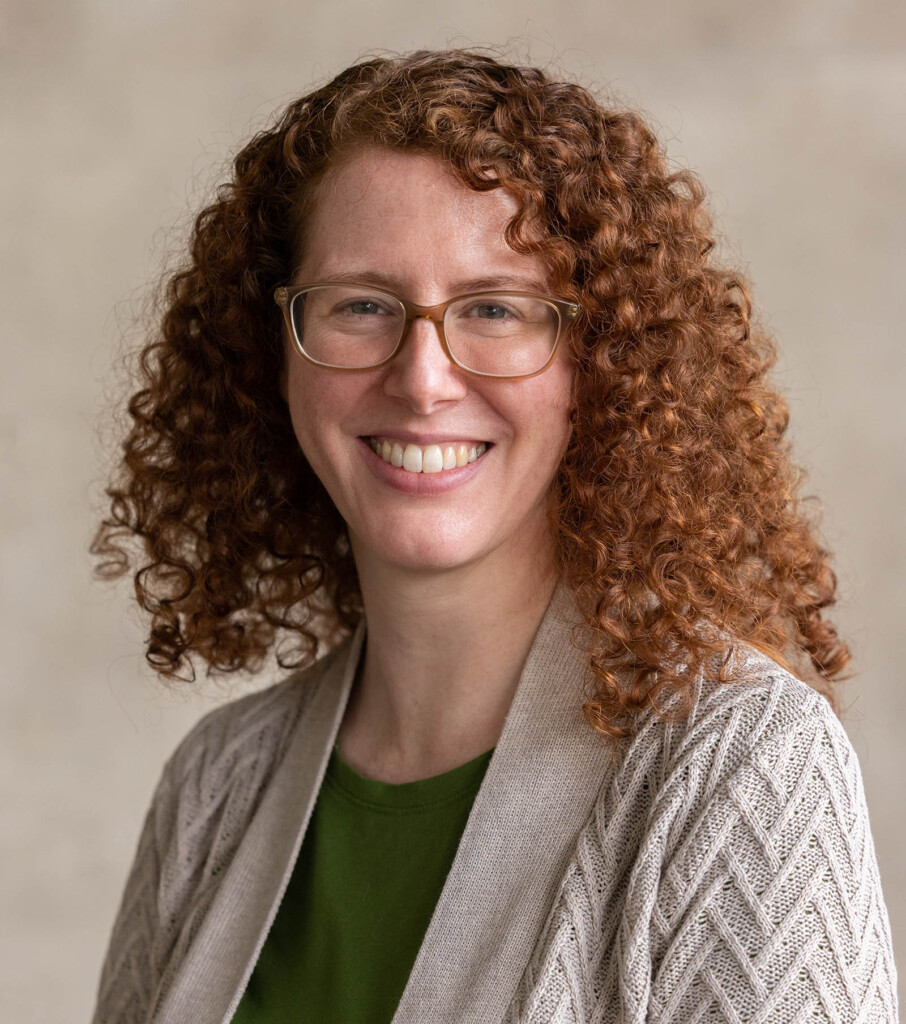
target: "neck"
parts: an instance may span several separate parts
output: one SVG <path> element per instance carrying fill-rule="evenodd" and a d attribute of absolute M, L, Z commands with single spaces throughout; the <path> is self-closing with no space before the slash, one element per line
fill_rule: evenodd
<path fill-rule="evenodd" d="M 436 775 L 471 760 L 496 745 L 530 647 L 557 583 L 551 541 L 533 544 L 524 539 L 519 551 L 502 547 L 476 563 L 436 572 L 401 570 L 356 551 L 356 561 L 367 621 L 366 653 L 340 731 L 340 754 L 361 774 L 395 783 Z"/>

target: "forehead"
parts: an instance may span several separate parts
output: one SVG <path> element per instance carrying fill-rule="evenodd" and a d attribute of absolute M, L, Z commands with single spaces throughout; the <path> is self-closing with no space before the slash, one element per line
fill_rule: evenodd
<path fill-rule="evenodd" d="M 534 278 L 536 287 L 546 278 L 539 258 L 515 252 L 506 241 L 503 231 L 519 207 L 516 198 L 501 187 L 480 193 L 459 182 L 450 166 L 431 154 L 370 147 L 350 155 L 328 171 L 320 185 L 307 221 L 299 278 L 329 277 L 332 272 L 345 274 L 358 268 L 397 274 L 404 280 L 433 275 L 439 282 L 449 277 L 495 273 Z"/>

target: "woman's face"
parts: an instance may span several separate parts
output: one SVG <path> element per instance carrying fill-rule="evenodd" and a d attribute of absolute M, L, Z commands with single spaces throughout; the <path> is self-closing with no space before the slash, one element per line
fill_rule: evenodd
<path fill-rule="evenodd" d="M 486 559 L 533 558 L 548 540 L 545 500 L 570 434 L 568 418 L 571 372 L 565 343 L 549 370 L 526 380 L 497 380 L 468 375 L 447 359 L 432 322 L 417 318 L 396 360 L 380 368 L 345 373 L 318 367 L 302 359 L 287 341 L 284 389 L 299 445 L 347 523 L 356 562 L 366 558 L 414 570 L 445 570 Z M 490 288 L 550 292 L 540 260 L 511 250 L 504 238 L 504 227 L 516 209 L 516 201 L 502 188 L 480 194 L 460 184 L 442 162 L 428 155 L 369 147 L 329 170 L 308 223 L 304 258 L 294 281 L 307 284 L 343 277 L 379 285 L 416 304 L 432 305 L 462 293 Z M 417 474 L 382 460 L 368 443 L 373 437 L 422 447 L 437 443 L 443 455 L 448 447 L 489 445 L 485 453 L 464 467 Z"/>

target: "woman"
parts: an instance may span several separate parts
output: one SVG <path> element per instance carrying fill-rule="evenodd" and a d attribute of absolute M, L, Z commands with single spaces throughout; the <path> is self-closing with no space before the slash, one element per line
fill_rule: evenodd
<path fill-rule="evenodd" d="M 299 670 L 282 682 L 213 711 L 192 730 L 165 767 L 139 842 L 101 978 L 95 1021 L 507 1022 L 896 1020 L 895 967 L 858 764 L 830 702 L 850 655 L 821 611 L 834 602 L 836 579 L 800 503 L 785 436 L 787 408 L 767 380 L 774 344 L 752 328 L 746 283 L 713 262 L 702 188 L 690 172 L 670 173 L 655 139 L 638 114 L 604 108 L 582 87 L 453 49 L 362 62 L 291 106 L 236 157 L 234 178 L 196 220 L 189 263 L 169 280 L 159 335 L 148 346 L 111 511 L 94 544 L 110 576 L 133 566 L 121 541 L 141 537 L 136 593 L 153 618 L 147 658 L 165 676 L 178 677 L 200 657 L 215 672 L 257 669 L 269 651 Z"/>

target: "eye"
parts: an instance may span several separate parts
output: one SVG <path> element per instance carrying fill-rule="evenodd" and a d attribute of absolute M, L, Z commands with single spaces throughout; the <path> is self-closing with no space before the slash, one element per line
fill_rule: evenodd
<path fill-rule="evenodd" d="M 378 300 L 371 298 L 361 298 L 363 299 L 350 300 L 346 302 L 338 308 L 338 312 L 346 312 L 356 315 L 367 316 L 385 314 L 389 312 Z"/>
<path fill-rule="evenodd" d="M 470 313 L 476 313 L 480 319 L 499 320 L 511 315 L 511 311 L 500 303 L 483 302 L 477 303 L 471 307 Z"/>

